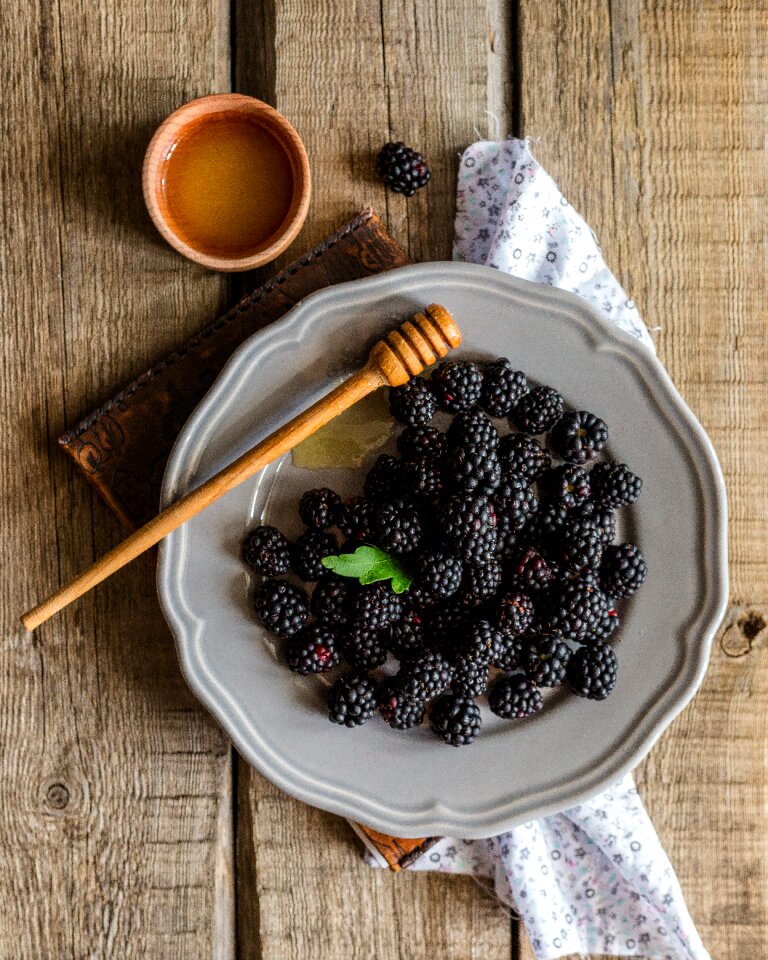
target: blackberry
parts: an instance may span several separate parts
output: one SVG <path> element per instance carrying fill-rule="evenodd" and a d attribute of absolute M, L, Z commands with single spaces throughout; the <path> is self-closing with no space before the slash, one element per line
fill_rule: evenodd
<path fill-rule="evenodd" d="M 471 658 L 459 657 L 454 661 L 454 675 L 451 684 L 451 691 L 459 696 L 468 697 L 482 696 L 486 692 L 488 684 L 488 665 L 479 663 Z"/>
<path fill-rule="evenodd" d="M 499 599 L 495 610 L 496 620 L 499 630 L 503 633 L 510 636 L 517 636 L 522 634 L 531 626 L 534 616 L 534 607 L 529 595 L 519 591 L 514 591 L 505 594 Z"/>
<path fill-rule="evenodd" d="M 372 670 L 383 665 L 387 659 L 386 640 L 381 631 L 362 623 L 357 622 L 344 630 L 341 640 L 341 647 L 344 657 L 351 666 L 358 670 Z"/>
<path fill-rule="evenodd" d="M 408 611 L 402 619 L 389 628 L 387 646 L 395 658 L 401 661 L 415 658 L 422 655 L 426 652 L 425 645 L 425 631 L 421 616 L 413 611 Z"/>
<path fill-rule="evenodd" d="M 455 650 L 456 656 L 472 660 L 477 663 L 487 666 L 499 657 L 504 647 L 504 640 L 500 631 L 487 620 L 481 619 L 472 624 L 466 635 L 460 637 L 455 644 Z"/>
<path fill-rule="evenodd" d="M 576 515 L 585 519 L 589 519 L 596 525 L 604 547 L 613 543 L 616 533 L 616 518 L 612 508 L 595 503 L 593 500 L 585 500 L 576 510 Z"/>
<path fill-rule="evenodd" d="M 360 588 L 355 599 L 353 608 L 354 619 L 378 631 L 400 620 L 403 614 L 403 603 L 399 595 L 394 594 L 389 586 L 383 583 L 374 583 Z"/>
<path fill-rule="evenodd" d="M 538 509 L 538 500 L 532 488 L 526 485 L 519 485 L 503 481 L 493 494 L 493 501 L 498 514 L 504 513 L 509 519 L 509 530 L 514 535 L 519 534 L 527 525 Z"/>
<path fill-rule="evenodd" d="M 573 692 L 580 696 L 599 701 L 607 698 L 615 687 L 618 667 L 616 655 L 608 644 L 600 642 L 591 646 L 580 648 L 571 659 L 567 669 L 568 682 Z"/>
<path fill-rule="evenodd" d="M 363 724 L 374 715 L 377 703 L 376 698 L 376 685 L 366 674 L 352 673 L 339 678 L 332 687 L 327 700 L 329 718 L 332 722 L 352 728 Z"/>
<path fill-rule="evenodd" d="M 354 595 L 356 584 L 349 579 L 331 575 L 325 578 L 316 586 L 310 599 L 310 609 L 317 619 L 329 625 L 344 625 L 350 621 L 352 600 Z"/>
<path fill-rule="evenodd" d="M 502 575 L 502 567 L 500 561 L 495 557 L 491 557 L 480 565 L 469 564 L 465 569 L 462 584 L 462 600 L 465 605 L 472 606 L 478 606 L 496 594 L 501 583 Z"/>
<path fill-rule="evenodd" d="M 304 581 L 317 581 L 330 573 L 322 564 L 322 558 L 338 554 L 338 542 L 333 534 L 317 530 L 308 530 L 296 539 L 291 551 L 293 571 Z"/>
<path fill-rule="evenodd" d="M 525 636 L 513 636 L 506 634 L 502 634 L 499 648 L 492 662 L 493 666 L 505 671 L 515 670 L 524 666 L 529 648 L 529 639 Z"/>
<path fill-rule="evenodd" d="M 429 611 L 425 626 L 425 631 L 428 647 L 436 651 L 448 651 L 454 649 L 457 637 L 464 631 L 469 621 L 469 611 L 458 602 L 450 601 L 434 608 Z"/>
<path fill-rule="evenodd" d="M 290 638 L 286 648 L 286 661 L 288 666 L 292 671 L 304 675 L 329 671 L 338 665 L 340 659 L 336 644 L 336 636 L 332 629 L 320 623 L 307 626 Z"/>
<path fill-rule="evenodd" d="M 426 501 L 434 500 L 441 495 L 443 488 L 442 460 L 440 456 L 430 455 L 424 455 L 402 461 L 402 471 L 403 485 L 413 497 Z"/>
<path fill-rule="evenodd" d="M 298 509 L 299 514 L 302 520 L 307 526 L 318 530 L 322 530 L 328 527 L 337 525 L 342 515 L 342 501 L 338 494 L 328 488 L 320 488 L 306 491 L 300 499 Z"/>
<path fill-rule="evenodd" d="M 497 552 L 501 555 L 508 555 L 513 553 L 518 543 L 518 533 L 515 528 L 516 522 L 513 516 L 502 511 L 497 511 Z"/>
<path fill-rule="evenodd" d="M 515 585 L 527 593 L 535 592 L 547 588 L 556 578 L 556 568 L 544 558 L 536 548 L 528 547 L 523 553 L 514 560 L 510 567 L 510 574 Z"/>
<path fill-rule="evenodd" d="M 393 417 L 403 424 L 412 426 L 428 424 L 435 414 L 437 404 L 426 380 L 419 377 L 415 377 L 401 386 L 390 388 L 389 393 L 389 408 Z"/>
<path fill-rule="evenodd" d="M 608 599 L 599 587 L 587 580 L 581 579 L 568 582 L 557 590 L 551 598 L 548 611 L 541 619 L 543 631 L 551 635 L 581 642 L 598 628 L 609 608 Z"/>
<path fill-rule="evenodd" d="M 577 518 L 567 521 L 562 530 L 561 537 L 553 554 L 563 569 L 570 574 L 578 574 L 598 566 L 603 550 L 603 544 L 601 534 L 596 524 L 590 520 Z"/>
<path fill-rule="evenodd" d="M 262 623 L 270 632 L 283 636 L 292 636 L 304 626 L 308 618 L 309 610 L 306 592 L 301 588 L 294 585 L 285 580 L 268 580 L 255 591 L 253 601 L 255 610 Z"/>
<path fill-rule="evenodd" d="M 423 456 L 438 456 L 443 452 L 445 445 L 445 435 L 433 427 L 418 425 L 405 427 L 397 439 L 397 448 L 403 457 L 409 458 Z"/>
<path fill-rule="evenodd" d="M 412 196 L 417 190 L 425 186 L 430 181 L 430 171 L 422 155 L 407 146 L 402 142 L 387 142 L 380 151 L 376 160 L 376 173 L 380 180 L 396 193 L 401 193 L 408 197 Z"/>
<path fill-rule="evenodd" d="M 591 489 L 589 474 L 580 466 L 569 464 L 565 464 L 549 471 L 542 480 L 548 498 L 563 505 L 568 509 L 572 509 L 582 504 L 589 498 Z"/>
<path fill-rule="evenodd" d="M 450 553 L 439 551 L 427 551 L 422 554 L 418 562 L 417 573 L 417 584 L 422 586 L 437 597 L 446 598 L 456 593 L 461 583 L 463 572 L 463 564 L 460 558 Z"/>
<path fill-rule="evenodd" d="M 489 695 L 489 707 L 494 714 L 505 719 L 522 719 L 530 716 L 542 710 L 544 704 L 541 693 L 531 681 L 522 675 L 517 674 L 509 676 L 501 677 L 494 685 Z"/>
<path fill-rule="evenodd" d="M 383 718 L 392 728 L 402 730 L 409 729 L 421 725 L 424 719 L 425 711 L 425 703 L 406 695 L 398 684 L 397 679 L 393 677 L 385 681 L 379 688 L 377 695 L 378 707 Z"/>
<path fill-rule="evenodd" d="M 552 687 L 560 685 L 565 678 L 567 666 L 571 656 L 570 648 L 560 639 L 552 637 L 544 637 L 533 641 L 530 645 L 524 659 L 524 668 L 526 676 L 534 683 L 539 686 Z"/>
<path fill-rule="evenodd" d="M 528 390 L 527 380 L 524 373 L 514 370 L 508 358 L 499 358 L 483 365 L 483 379 L 481 397 L 481 405 L 490 416 L 498 418 L 507 416 L 518 401 Z"/>
<path fill-rule="evenodd" d="M 242 557 L 245 563 L 264 576 L 270 577 L 287 572 L 290 566 L 290 554 L 288 541 L 275 527 L 264 525 L 256 528 L 248 533 L 242 545 Z"/>
<path fill-rule="evenodd" d="M 597 464 L 592 470 L 590 476 L 593 489 L 593 498 L 597 503 L 611 507 L 631 505 L 639 498 L 642 488 L 642 479 L 631 472 L 625 464 L 610 462 Z"/>
<path fill-rule="evenodd" d="M 401 495 L 402 485 L 401 463 L 395 458 L 387 454 L 380 454 L 368 473 L 364 485 L 364 494 L 367 499 L 378 505 L 397 499 Z"/>
<path fill-rule="evenodd" d="M 471 409 L 457 414 L 454 419 L 446 434 L 446 441 L 449 447 L 456 448 L 469 447 L 486 451 L 495 451 L 499 448 L 500 438 L 496 428 L 487 416 L 477 409 Z"/>
<path fill-rule="evenodd" d="M 482 382 L 482 375 L 477 365 L 469 361 L 447 361 L 439 364 L 432 374 L 431 379 L 434 394 L 440 408 L 450 413 L 454 413 L 470 409 L 478 404 L 481 396 Z"/>
<path fill-rule="evenodd" d="M 537 435 L 551 429 L 563 413 L 563 400 L 560 394 L 552 388 L 547 386 L 542 386 L 533 389 L 522 397 L 516 404 L 512 412 L 512 418 L 518 429 L 528 434 Z"/>
<path fill-rule="evenodd" d="M 392 554 L 399 555 L 413 552 L 418 547 L 422 537 L 422 527 L 419 515 L 415 508 L 399 500 L 379 507 L 376 512 L 374 526 L 374 532 L 376 541 L 382 549 Z"/>
<path fill-rule="evenodd" d="M 600 570 L 601 582 L 610 596 L 621 598 L 629 597 L 636 592 L 646 579 L 647 573 L 647 566 L 643 556 L 638 547 L 630 543 L 626 543 L 609 547 L 605 550 Z"/>
<path fill-rule="evenodd" d="M 620 619 L 617 612 L 609 601 L 608 607 L 593 630 L 591 637 L 587 637 L 584 642 L 587 644 L 591 642 L 593 638 L 604 641 L 610 638 L 620 624 Z"/>
<path fill-rule="evenodd" d="M 439 521 L 440 531 L 447 542 L 465 562 L 481 564 L 494 555 L 497 545 L 496 516 L 494 508 L 490 500 L 483 496 L 457 496 L 450 499 L 441 512 Z"/>
<path fill-rule="evenodd" d="M 584 464 L 603 448 L 608 440 L 608 430 L 604 421 L 587 411 L 566 412 L 553 427 L 550 438 L 551 449 L 564 460 L 578 464 Z"/>
<path fill-rule="evenodd" d="M 453 676 L 453 667 L 441 653 L 431 652 L 411 660 L 404 661 L 397 676 L 399 687 L 405 695 L 413 699 L 424 701 L 431 699 L 450 686 Z"/>
<path fill-rule="evenodd" d="M 407 609 L 416 613 L 421 613 L 427 611 L 434 606 L 438 602 L 438 598 L 422 584 L 416 583 L 412 583 L 405 594 L 404 599 Z"/>
<path fill-rule="evenodd" d="M 505 472 L 512 476 L 519 477 L 521 481 L 531 483 L 545 473 L 551 466 L 551 458 L 535 438 L 523 433 L 511 433 L 504 436 L 501 440 L 499 448 L 499 456 Z"/>
<path fill-rule="evenodd" d="M 501 468 L 497 454 L 481 445 L 450 448 L 442 460 L 442 480 L 445 488 L 458 493 L 490 494 L 495 490 L 501 479 Z"/>
<path fill-rule="evenodd" d="M 437 734 L 448 744 L 456 747 L 472 743 L 480 732 L 482 721 L 479 707 L 471 698 L 455 695 L 445 695 L 434 703 L 430 712 L 430 721 L 432 730 Z"/>
<path fill-rule="evenodd" d="M 560 502 L 541 504 L 531 524 L 531 534 L 538 542 L 544 548 L 561 535 L 565 525 L 571 515 L 569 510 Z"/>
<path fill-rule="evenodd" d="M 344 535 L 352 541 L 362 543 L 370 539 L 372 530 L 375 507 L 366 499 L 362 497 L 352 497 L 344 502 L 338 526 Z"/>

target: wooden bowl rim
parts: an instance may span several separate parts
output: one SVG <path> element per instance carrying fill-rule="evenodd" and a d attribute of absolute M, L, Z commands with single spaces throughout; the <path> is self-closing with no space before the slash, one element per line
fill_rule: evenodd
<path fill-rule="evenodd" d="M 296 237 L 306 218 L 311 197 L 311 176 L 308 158 L 305 147 L 293 125 L 277 110 L 263 101 L 241 94 L 229 93 L 208 95 L 185 103 L 165 119 L 154 133 L 145 154 L 142 171 L 142 187 L 146 206 L 153 222 L 164 239 L 178 252 L 200 265 L 223 272 L 234 272 L 252 269 L 270 262 L 286 249 Z M 268 245 L 254 253 L 244 257 L 225 257 L 209 255 L 190 245 L 176 232 L 159 199 L 161 170 L 168 148 L 177 141 L 184 130 L 205 116 L 230 111 L 244 112 L 258 118 L 278 139 L 291 163 L 294 181 L 294 190 L 288 214 Z"/>

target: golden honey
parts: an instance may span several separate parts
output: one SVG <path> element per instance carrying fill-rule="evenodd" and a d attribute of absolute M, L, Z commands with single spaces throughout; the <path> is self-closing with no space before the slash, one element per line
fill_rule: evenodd
<path fill-rule="evenodd" d="M 267 246 L 289 214 L 294 193 L 294 184 L 291 161 L 281 143 L 256 118 L 234 111 L 205 116 L 183 133 L 167 152 L 162 173 L 162 185 L 169 216 L 180 239 L 204 255 L 219 257 L 247 257 Z"/>

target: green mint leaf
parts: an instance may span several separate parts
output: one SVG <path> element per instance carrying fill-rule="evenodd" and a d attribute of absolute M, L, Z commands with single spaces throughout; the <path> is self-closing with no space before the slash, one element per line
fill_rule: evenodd
<path fill-rule="evenodd" d="M 389 579 L 392 579 L 392 588 L 395 593 L 401 593 L 408 589 L 412 581 L 412 577 L 404 569 L 396 558 L 374 546 L 366 544 L 358 548 L 353 553 L 330 556 L 322 559 L 323 566 L 341 576 L 356 579 L 364 585 Z"/>

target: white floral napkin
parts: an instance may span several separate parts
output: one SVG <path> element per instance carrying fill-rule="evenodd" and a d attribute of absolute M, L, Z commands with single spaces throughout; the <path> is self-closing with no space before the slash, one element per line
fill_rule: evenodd
<path fill-rule="evenodd" d="M 686 908 L 678 882 L 630 775 L 608 791 L 565 812 L 528 823 L 488 840 L 474 841 L 443 838 L 408 869 L 464 873 L 493 879 L 497 896 L 520 914 L 539 960 L 553 960 L 571 954 L 606 954 L 662 960 L 710 960 Z M 653 342 L 637 310 L 606 265 L 593 232 L 562 195 L 554 181 L 533 158 L 527 141 L 512 139 L 499 142 L 478 141 L 465 151 L 459 168 L 454 259 L 486 264 L 525 279 L 576 292 L 611 320 L 653 350 Z M 381 865 L 373 853 L 368 862 Z"/>

